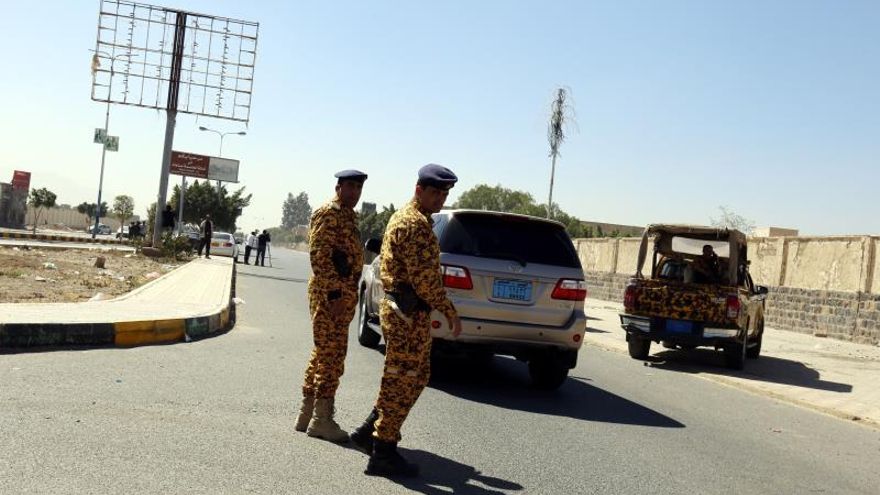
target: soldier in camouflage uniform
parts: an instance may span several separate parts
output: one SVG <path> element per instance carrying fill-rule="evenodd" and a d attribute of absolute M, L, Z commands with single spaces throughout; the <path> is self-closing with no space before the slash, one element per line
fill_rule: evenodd
<path fill-rule="evenodd" d="M 345 170 L 334 175 L 338 179 L 335 198 L 316 210 L 311 218 L 309 238 L 311 264 L 313 273 L 308 286 L 310 313 L 313 324 L 314 347 L 304 376 L 302 405 L 295 427 L 296 431 L 306 431 L 309 436 L 336 442 L 346 442 L 349 436 L 334 420 L 334 397 L 343 372 L 347 348 L 348 327 L 357 305 L 357 285 L 363 267 L 363 250 L 357 225 L 357 215 L 354 209 L 360 198 L 362 186 L 368 175 L 355 170 Z"/>
<path fill-rule="evenodd" d="M 380 305 L 380 320 L 386 344 L 384 370 L 378 398 L 373 411 L 362 426 L 352 433 L 352 439 L 357 446 L 371 455 L 365 474 L 387 476 L 412 476 L 417 474 L 419 467 L 406 461 L 397 451 L 401 426 L 429 379 L 431 342 L 429 314 L 432 308 L 444 314 L 455 337 L 461 333 L 461 324 L 453 305 L 446 295 L 440 270 L 438 241 L 432 229 L 433 222 L 431 214 L 440 211 L 457 178 L 448 168 L 432 164 L 420 168 L 414 199 L 392 216 L 386 228 L 381 249 L 381 278 L 386 294 Z"/>

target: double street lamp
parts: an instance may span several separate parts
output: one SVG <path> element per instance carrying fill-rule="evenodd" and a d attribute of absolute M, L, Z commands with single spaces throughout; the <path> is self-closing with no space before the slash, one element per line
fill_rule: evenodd
<path fill-rule="evenodd" d="M 222 158 L 223 138 L 227 135 L 232 134 L 236 135 L 245 136 L 247 132 L 243 131 L 233 132 L 232 131 L 226 132 L 222 132 L 202 126 L 200 126 L 199 129 L 201 131 L 213 132 L 220 136 L 220 145 L 218 154 L 218 158 Z M 217 181 L 218 191 L 218 198 L 220 198 L 221 190 L 221 181 L 219 180 Z"/>
<path fill-rule="evenodd" d="M 228 132 L 222 132 L 202 126 L 200 126 L 198 130 L 203 131 L 212 132 L 218 134 L 220 137 L 220 143 L 218 157 L 222 157 L 223 139 L 226 135 L 232 134 L 236 135 L 245 136 L 246 132 L 245 131 L 233 132 L 232 131 Z"/>

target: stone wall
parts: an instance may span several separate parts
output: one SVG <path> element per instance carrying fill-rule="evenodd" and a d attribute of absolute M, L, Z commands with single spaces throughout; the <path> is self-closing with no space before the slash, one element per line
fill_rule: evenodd
<path fill-rule="evenodd" d="M 588 288 L 588 298 L 607 301 L 622 302 L 624 289 L 632 276 L 626 275 L 614 274 L 605 272 L 585 271 L 585 278 Z"/>
<path fill-rule="evenodd" d="M 767 302 L 766 323 L 771 327 L 870 344 L 880 344 L 880 262 L 880 239 L 869 236 L 838 237 L 749 238 L 750 272 L 756 284 L 769 286 L 770 290 Z M 640 238 L 619 238 L 615 239 L 576 239 L 575 244 L 584 268 L 590 298 L 621 302 L 626 283 L 635 272 Z"/>
<path fill-rule="evenodd" d="M 880 296 L 854 292 L 828 291 L 781 287 L 776 287 L 771 289 L 767 302 L 766 323 L 770 327 L 783 329 L 820 336 L 871 344 L 880 343 Z"/>

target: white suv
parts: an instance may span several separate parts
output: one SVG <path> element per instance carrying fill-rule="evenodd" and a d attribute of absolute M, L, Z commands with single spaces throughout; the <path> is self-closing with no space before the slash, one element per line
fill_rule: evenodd
<path fill-rule="evenodd" d="M 539 388 L 554 389 L 563 383 L 570 369 L 575 367 L 585 331 L 584 301 L 586 296 L 584 274 L 574 246 L 561 223 L 537 217 L 487 211 L 451 210 L 434 214 L 434 231 L 439 239 L 444 285 L 462 320 L 463 331 L 459 337 L 453 337 L 446 321 L 437 311 L 432 312 L 432 333 L 437 351 L 460 350 L 513 356 L 528 363 L 530 375 Z M 379 303 L 384 296 L 378 257 L 364 271 L 360 287 L 358 340 L 364 347 L 377 347 L 382 337 L 378 313 Z M 381 242 L 371 238 L 366 247 L 368 251 L 378 253 Z"/>

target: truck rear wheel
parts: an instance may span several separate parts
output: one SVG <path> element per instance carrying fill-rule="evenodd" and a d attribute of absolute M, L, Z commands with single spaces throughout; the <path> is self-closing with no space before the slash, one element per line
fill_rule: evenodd
<path fill-rule="evenodd" d="M 746 346 L 743 344 L 733 344 L 724 349 L 725 364 L 728 368 L 736 370 L 743 370 L 746 354 Z"/>
<path fill-rule="evenodd" d="M 649 354 L 651 344 L 650 340 L 640 338 L 630 335 L 627 340 L 628 346 L 628 351 L 630 356 L 635 359 L 643 360 L 647 358 Z"/>
<path fill-rule="evenodd" d="M 747 348 L 746 353 L 746 357 L 750 359 L 757 359 L 760 355 L 762 345 L 763 331 L 763 323 L 761 323 L 759 327 L 759 332 L 752 346 Z"/>

